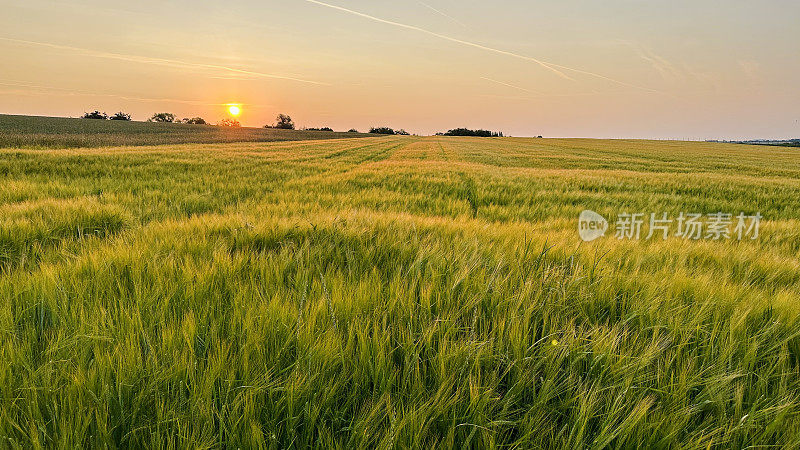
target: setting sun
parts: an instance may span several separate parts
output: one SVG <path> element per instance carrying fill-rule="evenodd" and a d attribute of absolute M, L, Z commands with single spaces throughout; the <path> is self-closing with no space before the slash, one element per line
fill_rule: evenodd
<path fill-rule="evenodd" d="M 239 106 L 235 105 L 230 105 L 228 109 L 229 114 L 232 116 L 236 117 L 240 115 L 241 113 L 241 109 Z"/>

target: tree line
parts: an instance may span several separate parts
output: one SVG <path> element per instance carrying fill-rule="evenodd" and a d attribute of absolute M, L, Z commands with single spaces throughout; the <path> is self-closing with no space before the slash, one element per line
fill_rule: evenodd
<path fill-rule="evenodd" d="M 403 129 L 395 131 L 394 129 L 387 127 L 372 127 L 368 133 L 374 134 L 389 135 L 411 135 Z"/>
<path fill-rule="evenodd" d="M 154 113 L 147 122 L 166 123 L 179 123 L 197 125 L 211 125 L 200 117 L 178 119 L 175 114 L 166 112 Z M 461 136 L 484 137 L 504 137 L 504 133 L 480 129 L 474 130 L 466 128 L 455 128 L 443 133 L 436 133 L 437 136 Z M 118 112 L 110 116 L 103 112 L 95 110 L 84 114 L 82 118 L 89 119 L 131 121 L 131 115 L 123 112 Z M 292 118 L 286 114 L 277 114 L 275 123 L 265 125 L 264 128 L 295 130 L 296 126 Z M 382 135 L 411 135 L 403 129 L 396 130 L 389 127 L 371 127 L 368 133 Z M 239 121 L 231 118 L 222 120 L 216 125 L 227 127 L 241 127 Z M 303 127 L 304 131 L 322 131 L 333 132 L 333 128 L 327 127 Z M 358 129 L 352 128 L 347 132 L 358 133 Z"/>
<path fill-rule="evenodd" d="M 202 118 L 198 117 L 178 119 L 176 115 L 172 113 L 162 112 L 153 114 L 147 121 L 149 122 L 164 123 L 179 123 L 201 125 L 209 124 Z M 110 120 L 125 121 L 132 121 L 132 118 L 130 114 L 123 112 L 118 112 L 110 116 L 104 112 L 96 110 L 94 111 L 85 113 L 80 117 L 83 119 Z M 223 123 L 232 119 L 223 119 Z M 234 120 L 237 124 L 239 122 Z"/>
<path fill-rule="evenodd" d="M 175 114 L 167 112 L 154 113 L 147 121 L 157 123 L 179 123 L 195 125 L 212 125 L 200 117 L 187 118 L 179 119 Z M 121 112 L 116 113 L 110 116 L 104 112 L 97 110 L 84 113 L 81 118 L 86 119 L 132 121 L 131 114 Z M 275 123 L 265 125 L 264 128 L 268 128 L 293 130 L 297 127 L 290 116 L 286 114 L 277 114 Z M 238 120 L 231 118 L 226 118 L 217 123 L 217 126 L 234 127 L 242 126 Z M 329 127 L 308 127 L 302 129 L 309 131 L 326 131 L 333 132 L 334 130 Z M 353 128 L 347 131 L 355 134 L 359 131 Z"/>
<path fill-rule="evenodd" d="M 437 135 L 444 136 L 462 136 L 485 137 L 504 137 L 503 132 L 495 132 L 481 129 L 475 130 L 464 128 L 455 128 L 457 129 L 452 129 L 444 133 L 437 133 Z"/>

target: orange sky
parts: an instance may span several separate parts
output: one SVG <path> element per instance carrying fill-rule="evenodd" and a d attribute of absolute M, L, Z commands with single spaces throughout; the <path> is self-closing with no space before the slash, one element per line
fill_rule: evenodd
<path fill-rule="evenodd" d="M 182 117 L 201 116 L 214 123 L 226 117 L 227 103 L 242 103 L 241 123 L 256 127 L 272 122 L 277 113 L 289 113 L 300 126 L 328 126 L 341 130 L 385 125 L 425 134 L 462 126 L 487 128 L 517 135 L 717 139 L 800 137 L 800 31 L 796 25 L 800 4 L 795 0 L 692 0 L 517 1 L 491 2 L 444 0 L 408 1 L 232 1 L 228 2 L 142 1 L 121 5 L 96 1 L 0 1 L 0 56 L 0 113 L 77 116 L 88 110 L 127 111 L 140 121 L 157 111 L 171 111 Z"/>

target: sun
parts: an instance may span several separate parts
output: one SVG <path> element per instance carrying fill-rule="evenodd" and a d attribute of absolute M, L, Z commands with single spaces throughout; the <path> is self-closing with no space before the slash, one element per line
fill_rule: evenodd
<path fill-rule="evenodd" d="M 234 117 L 236 117 L 240 115 L 241 114 L 241 110 L 240 106 L 236 105 L 229 105 L 228 110 L 229 114 Z"/>

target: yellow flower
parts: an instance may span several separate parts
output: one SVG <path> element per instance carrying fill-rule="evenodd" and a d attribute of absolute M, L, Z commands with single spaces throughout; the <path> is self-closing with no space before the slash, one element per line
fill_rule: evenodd
<path fill-rule="evenodd" d="M 559 343 L 558 341 L 554 339 L 555 340 L 551 340 L 553 341 L 551 342 L 553 346 L 557 346 Z"/>

